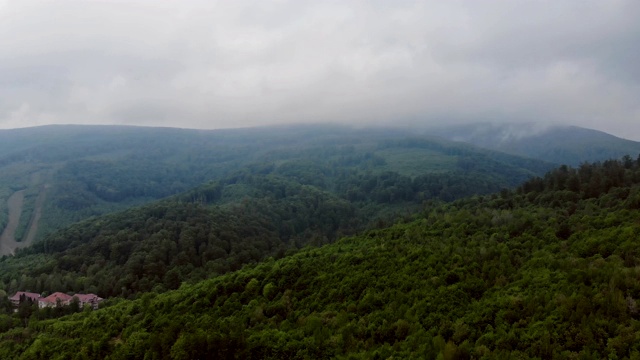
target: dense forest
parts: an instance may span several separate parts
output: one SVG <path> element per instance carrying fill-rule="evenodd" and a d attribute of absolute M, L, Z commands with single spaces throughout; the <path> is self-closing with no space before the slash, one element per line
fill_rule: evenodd
<path fill-rule="evenodd" d="M 483 358 L 633 359 L 640 357 L 640 316 L 637 303 L 640 299 L 640 253 L 636 242 L 640 231 L 640 158 L 626 157 L 619 161 L 559 167 L 543 176 L 529 180 L 515 189 L 484 196 L 474 196 L 448 203 L 426 203 L 421 213 L 391 226 L 361 232 L 320 247 L 308 247 L 289 255 L 275 248 L 274 256 L 224 274 L 215 269 L 204 270 L 222 274 L 200 282 L 183 282 L 175 291 L 159 286 L 133 300 L 113 299 L 98 311 L 86 310 L 60 318 L 35 311 L 1 315 L 0 357 L 22 359 L 100 359 L 286 358 L 427 358 L 460 359 Z M 184 194 L 164 204 L 157 204 L 143 211 L 158 211 L 155 218 L 196 223 L 207 222 L 211 228 L 233 223 L 224 212 L 225 184 L 211 184 L 208 192 Z M 75 228 L 78 237 L 68 243 L 51 241 L 21 256 L 46 257 L 59 252 L 58 261 L 85 246 L 98 246 L 99 242 L 82 240 L 82 233 L 101 230 L 87 222 Z M 157 263 L 143 259 L 121 275 L 134 277 Z M 171 243 L 169 236 L 149 244 L 149 254 L 168 257 L 156 251 Z M 118 215 L 136 230 L 136 212 Z M 275 229 L 255 235 L 276 240 L 282 235 Z M 105 229 L 118 224 L 103 218 Z M 215 243 L 224 251 L 224 243 Z"/>
<path fill-rule="evenodd" d="M 543 174 L 553 166 L 549 163 L 506 154 L 397 129 L 358 129 L 336 126 L 298 126 L 206 131 L 181 129 L 104 126 L 50 126 L 28 129 L 0 130 L 0 229 L 6 228 L 9 218 L 8 198 L 21 190 L 24 200 L 13 209 L 20 214 L 14 237 L 20 243 L 33 229 L 33 240 L 37 241 L 66 226 L 88 218 L 127 209 L 188 191 L 207 182 L 224 180 L 231 176 L 256 175 L 277 175 L 290 181 L 313 186 L 350 201 L 369 200 L 368 190 L 375 191 L 370 200 L 380 203 L 394 203 L 405 202 L 419 205 L 423 199 L 440 198 L 448 201 L 461 196 L 498 191 L 502 188 L 515 186 L 530 177 Z"/>
<path fill-rule="evenodd" d="M 70 291 L 96 292 L 103 296 L 129 296 L 152 290 L 174 289 L 183 281 L 195 281 L 240 268 L 244 264 L 259 261 L 269 256 L 279 257 L 302 246 L 327 244 L 342 236 L 391 223 L 397 219 L 409 217 L 428 203 L 438 200 L 449 201 L 478 192 L 483 193 L 501 190 L 489 177 L 472 171 L 468 174 L 436 174 L 420 176 L 413 179 L 389 171 L 377 175 L 352 172 L 326 175 L 330 170 L 322 165 L 303 163 L 255 167 L 157 203 L 98 218 L 92 218 L 50 235 L 30 247 L 0 261 L 0 288 L 10 293 L 24 289 L 39 292 Z"/>
<path fill-rule="evenodd" d="M 372 131 L 338 133 L 333 129 L 300 127 L 289 130 L 300 136 L 292 143 L 282 142 L 282 135 L 278 132 L 236 138 L 233 131 L 218 137 L 210 153 L 203 151 L 201 160 L 186 160 L 174 169 L 175 160 L 167 161 L 168 150 L 184 141 L 201 139 L 204 149 L 212 135 L 186 132 L 183 137 L 172 138 L 177 129 L 160 129 L 139 148 L 134 146 L 148 131 L 134 128 L 110 129 L 120 136 L 120 151 L 135 151 L 120 160 L 105 160 L 100 148 L 113 149 L 106 142 L 108 135 L 84 137 L 101 145 L 88 152 L 93 158 L 65 161 L 50 176 L 51 185 L 42 208 L 42 227 L 54 220 L 58 227 L 75 220 L 86 220 L 44 236 L 30 247 L 0 261 L 0 290 L 10 293 L 21 290 L 51 293 L 56 291 L 97 293 L 103 297 L 120 296 L 133 299 L 139 293 L 177 288 L 184 281 L 194 282 L 238 269 L 245 264 L 258 262 L 270 256 L 279 258 L 306 245 L 320 245 L 375 227 L 383 227 L 414 214 L 429 204 L 498 191 L 511 187 L 550 168 L 549 164 L 438 140 Z M 16 237 L 24 236 L 41 194 L 31 186 L 23 190 L 24 202 Z M 56 152 L 29 150 L 31 158 L 73 158 L 82 147 L 82 143 Z M 210 177 L 214 179 L 192 189 L 146 205 L 139 204 L 172 194 L 186 186 Z M 106 209 L 113 211 L 126 206 L 130 209 L 104 216 L 96 216 Z M 194 156 L 188 149 L 173 155 L 178 158 Z M 159 155 L 153 149 L 163 141 L 168 145 Z M 256 142 L 264 145 L 260 156 L 253 147 Z M 134 152 L 141 149 L 149 150 L 145 156 Z M 94 204 L 97 198 L 101 204 L 98 212 Z M 218 150 L 230 145 L 228 152 Z"/>

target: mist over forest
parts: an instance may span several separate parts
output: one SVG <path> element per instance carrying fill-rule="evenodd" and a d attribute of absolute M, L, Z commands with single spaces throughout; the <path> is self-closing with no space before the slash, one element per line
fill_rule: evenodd
<path fill-rule="evenodd" d="M 3 358 L 220 358 L 370 358 L 375 357 L 456 358 L 605 356 L 612 353 L 635 357 L 636 300 L 640 290 L 632 275 L 638 261 L 633 250 L 640 175 L 640 144 L 583 127 L 555 127 L 534 131 L 527 125 L 474 125 L 415 129 L 321 125 L 296 125 L 224 130 L 201 130 L 115 126 L 50 126 L 0 131 L 0 252 L 0 353 Z M 519 129 L 518 138 L 504 136 Z M 597 330 L 609 323 L 609 333 Z"/>
<path fill-rule="evenodd" d="M 640 359 L 640 250 L 640 89 L 638 1 L 438 1 L 434 0 L 317 2 L 308 0 L 162 1 L 0 0 L 0 191 L 0 359 Z"/>

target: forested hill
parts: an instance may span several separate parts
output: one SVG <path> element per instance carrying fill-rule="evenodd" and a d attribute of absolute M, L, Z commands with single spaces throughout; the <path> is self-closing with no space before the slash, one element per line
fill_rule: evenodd
<path fill-rule="evenodd" d="M 427 203 L 435 201 L 450 201 L 463 196 L 497 191 L 510 185 L 508 180 L 515 168 L 484 158 L 477 158 L 472 165 L 484 169 L 426 174 L 414 178 L 389 171 L 379 172 L 365 171 L 345 165 L 383 162 L 373 156 L 346 154 L 334 160 L 295 160 L 282 163 L 250 166 L 224 178 L 159 202 L 110 215 L 90 219 L 52 234 L 11 258 L 0 259 L 0 280 L 8 294 L 23 289 L 39 292 L 47 291 L 92 292 L 104 297 L 120 296 L 131 297 L 142 292 L 174 289 L 183 281 L 196 281 L 241 268 L 243 264 L 260 261 L 270 256 L 281 257 L 287 252 L 309 244 L 320 245 L 332 242 L 342 236 L 391 223 L 396 219 L 410 217 Z"/>
<path fill-rule="evenodd" d="M 151 292 L 134 301 L 118 301 L 103 309 L 79 313 L 59 319 L 47 320 L 37 313 L 24 322 L 16 315 L 1 315 L 0 358 L 32 359 L 49 358 L 89 359 L 162 358 L 184 359 L 203 358 L 326 359 L 429 358 L 458 359 L 484 358 L 633 359 L 640 356 L 640 315 L 637 302 L 640 298 L 640 252 L 636 243 L 640 232 L 640 160 L 627 157 L 620 161 L 559 168 L 543 177 L 533 179 L 515 190 L 489 196 L 478 196 L 427 208 L 417 220 L 343 239 L 319 248 L 309 248 L 278 260 L 270 259 L 228 274 L 160 294 Z"/>
<path fill-rule="evenodd" d="M 273 173 L 292 181 L 315 186 L 340 196 L 340 192 L 348 192 L 357 198 L 366 181 L 380 181 L 379 201 L 397 202 L 415 197 L 413 193 L 399 194 L 395 187 L 397 183 L 402 187 L 420 177 L 436 177 L 443 184 L 436 193 L 426 192 L 420 197 L 450 200 L 460 195 L 485 192 L 516 185 L 533 175 L 540 175 L 550 168 L 549 163 L 525 159 L 392 129 L 358 129 L 335 126 L 313 126 L 309 125 L 209 131 L 181 129 L 110 126 L 54 126 L 0 131 L 0 229 L 6 229 L 10 216 L 16 220 L 10 235 L 17 241 L 38 240 L 56 230 L 80 220 L 150 202 L 186 191 L 207 182 L 221 180 L 234 174 Z M 468 176 L 478 179 L 478 185 L 470 188 Z"/>
<path fill-rule="evenodd" d="M 640 154 L 640 142 L 623 139 L 600 131 L 573 126 L 554 126 L 531 123 L 507 123 L 503 124 L 481 123 L 458 125 L 430 129 L 427 133 L 438 135 L 450 140 L 460 141 L 476 145 L 481 147 L 532 158 L 541 159 L 559 164 L 564 164 L 576 166 L 583 162 L 603 161 L 614 158 L 619 158 L 627 154 Z"/>

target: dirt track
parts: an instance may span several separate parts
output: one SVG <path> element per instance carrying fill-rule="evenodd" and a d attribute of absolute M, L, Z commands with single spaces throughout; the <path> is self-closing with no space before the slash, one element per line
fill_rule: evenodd
<path fill-rule="evenodd" d="M 22 212 L 24 197 L 24 190 L 16 192 L 10 196 L 7 202 L 8 204 L 8 223 L 4 230 L 0 236 L 0 255 L 9 255 L 14 253 L 15 249 L 25 245 L 15 241 L 14 235 Z"/>
<path fill-rule="evenodd" d="M 36 201 L 34 211 L 31 217 L 26 235 L 23 241 L 19 242 L 15 241 L 15 232 L 18 226 L 22 211 L 24 200 L 24 190 L 18 191 L 11 195 L 7 201 L 9 217 L 7 225 L 0 236 L 0 256 L 5 255 L 12 255 L 17 248 L 29 246 L 35 238 L 37 233 L 38 225 L 40 219 L 48 185 L 42 185 Z"/>
<path fill-rule="evenodd" d="M 28 231 L 26 236 L 20 246 L 27 246 L 31 244 L 37 235 L 38 225 L 42 213 L 42 209 L 44 202 L 46 194 L 46 190 L 50 185 L 43 185 L 41 188 L 37 198 L 35 204 L 34 212 L 30 221 Z"/>

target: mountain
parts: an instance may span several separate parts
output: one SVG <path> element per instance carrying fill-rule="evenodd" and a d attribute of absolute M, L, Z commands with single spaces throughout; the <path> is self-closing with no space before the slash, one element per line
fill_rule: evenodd
<path fill-rule="evenodd" d="M 372 154 L 363 156 L 351 151 L 336 158 L 316 150 L 317 160 L 285 160 L 279 165 L 269 163 L 252 165 L 218 180 L 166 199 L 112 214 L 91 218 L 53 233 L 11 257 L 0 260 L 0 279 L 10 294 L 22 288 L 38 292 L 70 291 L 75 292 L 95 292 L 104 297 L 133 297 L 152 290 L 174 289 L 183 281 L 195 281 L 238 269 L 245 264 L 262 260 L 270 256 L 278 258 L 289 252 L 304 246 L 330 243 L 343 236 L 395 222 L 399 218 L 409 218 L 426 205 L 439 201 L 449 201 L 465 196 L 498 191 L 527 176 L 527 172 L 507 164 L 517 158 L 496 154 L 498 161 L 459 147 L 448 149 L 438 142 L 441 152 L 467 152 L 457 164 L 467 170 L 427 173 L 412 178 L 389 170 L 373 171 L 370 164 L 384 167 L 385 159 L 375 155 L 388 150 L 418 152 L 425 146 L 436 147 L 432 142 L 415 141 L 389 142 Z"/>
<path fill-rule="evenodd" d="M 424 136 L 417 136 L 405 130 L 389 129 L 359 129 L 335 126 L 306 125 L 207 131 L 200 130 L 114 126 L 50 126 L 0 131 L 0 229 L 5 229 L 0 236 L 0 254 L 12 254 L 16 249 L 36 242 L 57 230 L 81 220 L 145 204 L 190 190 L 202 184 L 231 177 L 229 185 L 236 179 L 251 181 L 250 176 L 274 176 L 301 184 L 314 187 L 347 201 L 375 203 L 369 215 L 375 220 L 382 212 L 394 213 L 381 204 L 393 203 L 396 208 L 417 208 L 424 200 L 437 199 L 448 201 L 467 195 L 490 192 L 514 186 L 532 176 L 542 174 L 551 167 L 549 163 L 504 154 Z M 240 184 L 225 193 L 228 198 L 253 197 L 246 186 Z"/>
<path fill-rule="evenodd" d="M 477 123 L 466 125 L 460 125 L 436 128 L 428 131 L 429 134 L 441 136 L 446 139 L 468 143 L 484 148 L 546 161 L 558 164 L 577 165 L 583 162 L 603 161 L 610 159 L 618 159 L 625 155 L 629 155 L 635 158 L 640 154 L 640 142 L 622 139 L 600 131 L 573 126 L 549 126 L 530 123 L 511 124 Z"/>
<path fill-rule="evenodd" d="M 58 358 L 99 359 L 154 358 L 191 359 L 195 358 L 314 359 L 442 358 L 449 359 L 496 358 L 609 358 L 632 359 L 640 356 L 640 315 L 637 302 L 640 298 L 640 253 L 636 244 L 640 228 L 640 162 L 630 158 L 593 164 L 584 163 L 578 168 L 562 166 L 541 177 L 534 178 L 511 191 L 462 199 L 448 204 L 431 204 L 415 220 L 361 233 L 318 248 L 307 248 L 279 259 L 271 259 L 165 293 L 148 292 L 135 300 L 112 300 L 96 312 L 89 309 L 62 318 L 50 309 L 30 312 L 25 308 L 0 315 L 0 357 L 20 359 Z"/>

